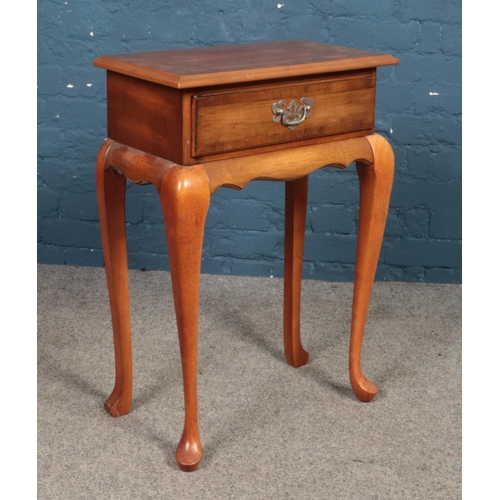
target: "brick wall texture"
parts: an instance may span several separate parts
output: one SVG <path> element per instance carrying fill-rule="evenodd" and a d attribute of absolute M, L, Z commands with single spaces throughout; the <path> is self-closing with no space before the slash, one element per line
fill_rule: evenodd
<path fill-rule="evenodd" d="M 300 39 L 390 53 L 402 60 L 400 66 L 378 68 L 376 130 L 390 140 L 396 155 L 396 174 L 387 225 L 376 280 L 459 283 L 461 278 L 461 4 L 460 0 L 420 0 L 285 0 L 281 3 L 269 0 L 185 0 L 179 3 L 168 0 L 50 0 L 38 3 L 38 261 L 42 263 L 97 266 L 103 265 L 95 191 L 94 169 L 96 154 L 106 135 L 105 71 L 91 65 L 98 55 L 287 39 Z M 202 272 L 262 276 L 283 276 L 284 184 L 256 181 L 239 192 L 224 187 L 213 195 L 206 225 Z M 304 262 L 304 278 L 351 282 L 354 268 L 359 190 L 355 169 L 352 165 L 344 171 L 326 168 L 311 174 Z M 158 196 L 151 186 L 130 185 L 127 192 L 127 230 L 130 268 L 143 269 L 168 269 L 167 249 Z"/>

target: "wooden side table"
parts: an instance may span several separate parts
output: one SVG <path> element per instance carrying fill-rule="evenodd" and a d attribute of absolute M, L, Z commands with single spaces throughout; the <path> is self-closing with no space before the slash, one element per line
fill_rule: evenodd
<path fill-rule="evenodd" d="M 358 400 L 371 401 L 378 388 L 363 375 L 360 362 L 363 335 L 371 291 L 384 231 L 393 179 L 394 159 L 392 149 L 386 140 L 374 132 L 376 70 L 378 66 L 398 64 L 398 60 L 390 55 L 301 41 L 277 42 L 102 56 L 94 61 L 95 66 L 107 69 L 108 137 L 100 149 L 97 160 L 97 189 L 102 240 L 112 317 L 117 381 L 105 407 L 114 418 L 130 411 L 132 388 L 132 368 L 125 224 L 125 195 L 126 179 L 139 184 L 152 183 L 158 189 L 165 223 L 182 363 L 185 406 L 185 425 L 175 457 L 183 471 L 195 471 L 203 455 L 198 428 L 197 379 L 198 299 L 204 225 L 212 193 L 222 186 L 242 189 L 250 180 L 261 179 L 285 182 L 284 346 L 286 361 L 295 368 L 305 364 L 309 358 L 300 341 L 300 296 L 308 181 L 308 174 L 326 165 L 344 168 L 355 161 L 360 183 L 360 207 L 349 359 L 350 382 Z"/>

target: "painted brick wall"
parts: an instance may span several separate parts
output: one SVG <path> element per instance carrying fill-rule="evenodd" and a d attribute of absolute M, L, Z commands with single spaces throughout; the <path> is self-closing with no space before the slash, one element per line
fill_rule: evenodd
<path fill-rule="evenodd" d="M 390 139 L 396 154 L 396 173 L 390 212 L 377 275 L 378 280 L 441 282 L 461 282 L 461 1 L 376 0 L 280 0 L 284 3 L 267 0 L 186 0 L 179 2 L 164 0 L 50 0 L 38 3 L 38 258 L 40 263 L 103 266 L 95 192 L 94 169 L 95 156 L 106 135 L 105 71 L 91 66 L 97 55 L 106 54 L 287 39 L 300 39 L 390 53 L 401 59 L 400 66 L 378 69 L 377 111 L 376 130 Z M 284 185 L 280 183 L 252 182 L 241 193 L 223 187 L 213 196 L 205 233 L 203 272 L 263 276 L 283 276 Z M 304 278 L 352 281 L 357 229 L 358 182 L 353 166 L 342 172 L 329 167 L 311 175 L 304 269 Z M 168 259 L 158 197 L 152 187 L 129 185 L 127 204 L 129 262 L 132 269 L 168 269 Z"/>

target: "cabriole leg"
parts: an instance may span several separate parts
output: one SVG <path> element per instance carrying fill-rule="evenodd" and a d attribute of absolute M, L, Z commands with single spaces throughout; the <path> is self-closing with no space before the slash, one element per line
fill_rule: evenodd
<path fill-rule="evenodd" d="M 188 472 L 196 470 L 202 457 L 202 449 L 198 427 L 197 388 L 198 307 L 203 237 L 205 221 L 210 201 L 210 194 L 207 176 L 202 166 L 182 167 L 175 165 L 166 171 L 162 178 L 159 191 L 165 224 L 179 340 L 183 375 L 185 411 L 185 419 L 183 433 L 176 452 L 176 460 L 181 470 Z"/>
<path fill-rule="evenodd" d="M 308 185 L 308 175 L 293 181 L 286 182 L 285 193 L 285 219 L 284 280 L 284 342 L 285 356 L 287 363 L 294 367 L 298 367 L 307 363 L 309 354 L 303 349 L 300 338 L 300 307 L 302 271 L 307 203 Z"/>
<path fill-rule="evenodd" d="M 129 413 L 132 395 L 132 368 L 129 291 L 125 224 L 125 198 L 126 180 L 122 175 L 105 170 L 106 166 L 106 157 L 114 141 L 108 139 L 101 148 L 98 155 L 96 167 L 96 185 L 102 244 L 112 319 L 115 359 L 115 386 L 109 398 L 105 403 L 105 408 L 114 418 Z"/>
<path fill-rule="evenodd" d="M 380 135 L 367 136 L 373 152 L 373 162 L 369 164 L 358 162 L 356 166 L 360 183 L 359 227 L 356 257 L 355 273 L 349 360 L 349 369 L 351 385 L 357 398 L 362 401 L 371 401 L 377 393 L 377 387 L 364 376 L 361 366 L 361 354 L 364 332 L 372 287 L 381 247 L 386 222 L 393 179 L 394 167 L 394 155 L 389 143 Z"/>

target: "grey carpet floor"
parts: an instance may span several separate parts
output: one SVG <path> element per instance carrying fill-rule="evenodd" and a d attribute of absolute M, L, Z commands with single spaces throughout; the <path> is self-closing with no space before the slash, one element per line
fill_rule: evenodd
<path fill-rule="evenodd" d="M 301 318 L 303 345 L 310 354 L 309 364 L 296 370 L 285 363 L 282 344 L 282 279 L 202 275 L 200 297 L 199 384 L 200 428 L 204 455 L 198 471 L 188 474 L 178 470 L 174 456 L 183 425 L 182 379 L 169 273 L 130 271 L 134 375 L 134 397 L 130 414 L 113 420 L 102 407 L 113 386 L 114 366 L 111 326 L 104 269 L 38 265 L 38 500 L 93 499 L 357 499 L 461 499 L 461 285 L 375 283 L 362 353 L 365 374 L 380 387 L 378 395 L 370 404 L 357 401 L 350 389 L 348 374 L 348 348 L 352 284 L 304 281 Z"/>

